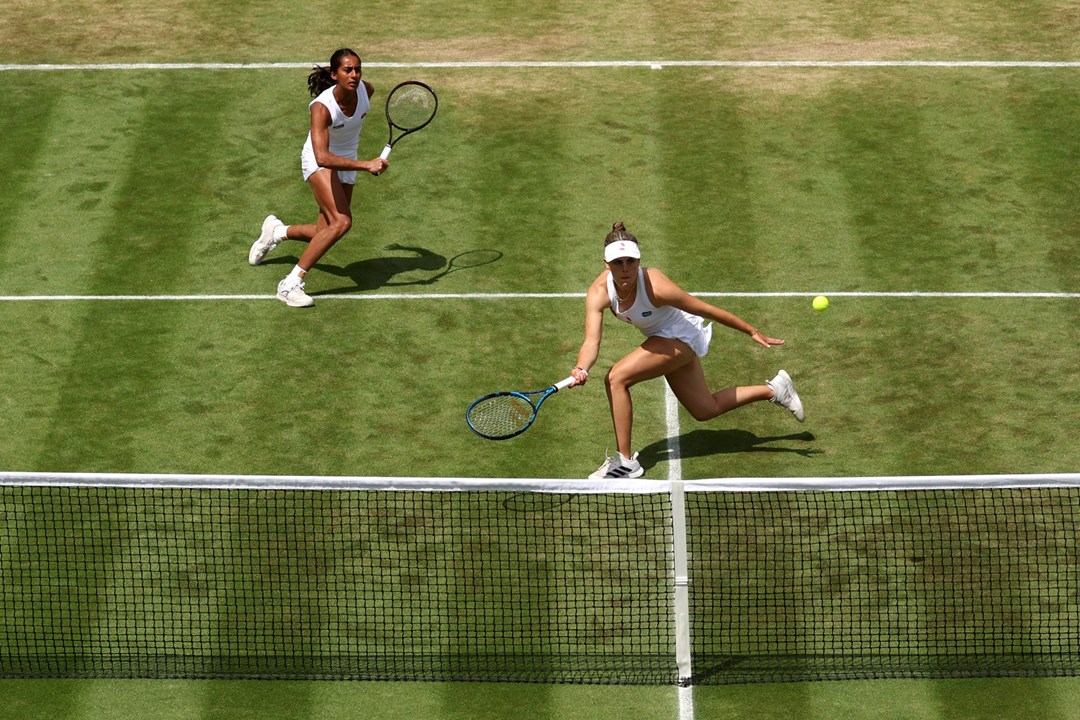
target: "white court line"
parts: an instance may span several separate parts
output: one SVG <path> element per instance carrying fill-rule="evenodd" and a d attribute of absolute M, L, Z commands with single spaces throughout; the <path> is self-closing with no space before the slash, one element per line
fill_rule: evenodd
<path fill-rule="evenodd" d="M 668 467 L 668 482 L 678 482 L 682 481 L 679 411 L 679 403 L 665 380 L 664 386 L 667 433 Z M 678 713 L 679 720 L 694 720 L 693 689 L 691 685 L 677 687 Z"/>
<path fill-rule="evenodd" d="M 949 61 L 915 60 L 857 60 L 841 61 L 819 60 L 635 60 L 581 61 L 516 61 L 478 60 L 474 61 L 364 62 L 366 68 L 466 69 L 489 68 L 648 68 L 653 70 L 670 67 L 765 68 L 1079 68 L 1080 61 L 1050 61 L 1042 60 L 1020 61 L 969 60 Z M 0 71 L 141 70 L 200 70 L 309 69 L 319 62 L 221 63 L 98 63 L 76 64 L 51 63 L 29 64 L 0 64 Z"/>
<path fill-rule="evenodd" d="M 727 292 L 693 291 L 689 294 L 701 297 L 738 298 L 811 298 L 821 294 L 833 298 L 938 298 L 943 299 L 964 298 L 1011 299 L 1080 299 L 1080 293 L 1050 292 L 994 292 L 868 291 Z M 585 298 L 585 293 L 369 293 L 313 294 L 319 301 L 346 300 L 478 300 L 549 299 Z M 0 302 L 121 301 L 200 301 L 267 300 L 277 299 L 275 295 L 263 294 L 201 294 L 141 295 L 0 295 Z"/>
<path fill-rule="evenodd" d="M 667 433 L 668 465 L 668 482 L 677 482 L 682 480 L 679 411 L 679 403 L 665 380 L 664 386 Z M 694 720 L 693 692 L 692 685 L 677 687 L 678 709 L 679 720 Z"/>
<path fill-rule="evenodd" d="M 679 720 L 694 720 L 693 693 L 693 686 L 681 686 L 677 688 L 678 696 Z"/>
<path fill-rule="evenodd" d="M 665 407 L 668 443 L 667 447 L 668 453 L 668 482 L 682 481 L 680 434 L 679 411 L 679 402 L 665 380 Z"/>

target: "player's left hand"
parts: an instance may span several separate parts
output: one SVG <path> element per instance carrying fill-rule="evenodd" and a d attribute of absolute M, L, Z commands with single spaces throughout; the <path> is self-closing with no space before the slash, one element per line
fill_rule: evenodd
<path fill-rule="evenodd" d="M 783 340 L 764 336 L 760 331 L 756 331 L 751 337 L 754 341 L 766 347 L 770 347 L 774 345 L 780 345 L 785 344 Z"/>

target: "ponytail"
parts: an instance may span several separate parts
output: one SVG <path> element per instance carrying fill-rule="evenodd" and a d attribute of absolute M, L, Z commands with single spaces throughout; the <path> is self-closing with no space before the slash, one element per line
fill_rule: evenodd
<path fill-rule="evenodd" d="M 335 83 L 331 75 L 331 69 L 324 67 L 315 65 L 308 77 L 307 83 L 309 91 L 312 97 L 316 97 L 328 88 L 334 85 Z"/>

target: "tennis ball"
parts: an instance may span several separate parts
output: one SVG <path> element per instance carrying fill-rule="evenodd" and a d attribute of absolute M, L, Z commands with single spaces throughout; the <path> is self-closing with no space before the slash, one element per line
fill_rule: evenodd
<path fill-rule="evenodd" d="M 819 295 L 814 298 L 812 302 L 812 306 L 815 310 L 819 311 L 823 311 L 829 307 L 829 302 L 828 298 L 822 295 Z"/>

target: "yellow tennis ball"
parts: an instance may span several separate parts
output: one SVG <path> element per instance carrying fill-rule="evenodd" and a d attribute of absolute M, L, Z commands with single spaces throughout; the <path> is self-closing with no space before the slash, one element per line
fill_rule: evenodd
<path fill-rule="evenodd" d="M 822 295 L 819 295 L 814 298 L 812 302 L 812 306 L 815 310 L 819 311 L 823 311 L 829 307 L 829 302 L 828 298 Z"/>

